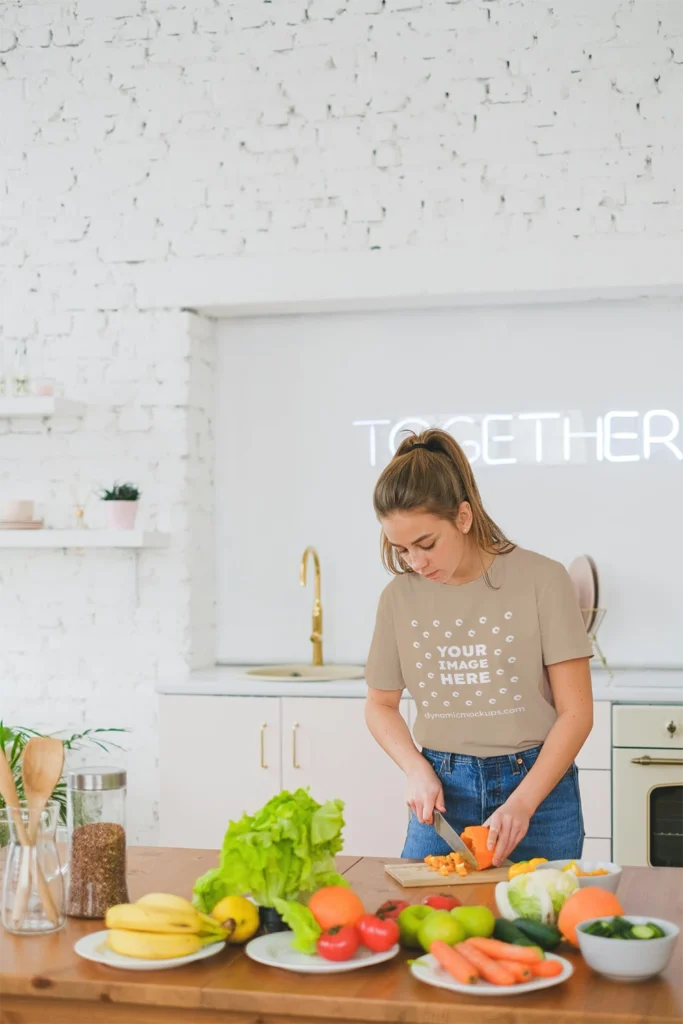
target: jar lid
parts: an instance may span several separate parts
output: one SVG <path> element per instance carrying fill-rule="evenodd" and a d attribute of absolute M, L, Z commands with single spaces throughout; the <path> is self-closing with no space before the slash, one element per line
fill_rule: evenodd
<path fill-rule="evenodd" d="M 95 766 L 69 771 L 67 775 L 67 785 L 69 790 L 84 791 L 98 791 L 115 790 L 125 787 L 127 782 L 127 772 L 119 767 L 105 767 Z"/>

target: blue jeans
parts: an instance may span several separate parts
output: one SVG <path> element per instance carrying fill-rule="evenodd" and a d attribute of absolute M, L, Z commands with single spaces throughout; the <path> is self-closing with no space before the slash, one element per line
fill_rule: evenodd
<path fill-rule="evenodd" d="M 541 748 L 537 746 L 517 754 L 481 758 L 426 749 L 421 752 L 433 768 L 443 787 L 446 810 L 445 818 L 459 835 L 467 825 L 480 825 L 508 799 L 536 761 Z M 526 836 L 509 856 L 514 862 L 543 856 L 548 860 L 581 858 L 584 835 L 584 829 L 578 782 L 578 769 L 572 764 L 563 777 L 538 808 L 532 818 Z M 412 811 L 402 857 L 420 859 L 430 854 L 446 854 L 451 850 L 430 824 L 420 824 Z"/>

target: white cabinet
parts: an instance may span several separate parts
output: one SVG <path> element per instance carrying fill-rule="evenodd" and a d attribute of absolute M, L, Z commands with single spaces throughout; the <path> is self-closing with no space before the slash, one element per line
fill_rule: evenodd
<path fill-rule="evenodd" d="M 611 770 L 611 703 L 604 701 L 594 702 L 593 709 L 593 728 L 577 757 L 576 762 L 580 769 L 586 769 Z"/>
<path fill-rule="evenodd" d="M 584 770 L 579 772 L 579 781 L 585 829 L 585 833 L 588 838 L 596 838 L 607 839 L 611 837 L 611 772 L 598 770 Z"/>
<path fill-rule="evenodd" d="M 160 702 L 160 749 L 161 767 L 160 844 L 174 847 L 220 848 L 229 821 L 256 810 L 280 790 L 308 786 L 316 800 L 339 798 L 345 801 L 345 855 L 400 857 L 408 821 L 404 776 L 371 736 L 364 721 L 364 698 L 161 695 Z M 596 702 L 594 729 L 577 759 L 586 831 L 585 857 L 609 859 L 611 828 L 610 707 L 606 702 Z M 412 730 L 416 716 L 413 699 L 403 699 L 400 711 Z"/>
<path fill-rule="evenodd" d="M 163 846 L 220 849 L 229 821 L 240 818 L 244 812 L 256 810 L 281 789 L 281 703 L 279 698 L 166 695 L 160 699 L 160 752 L 161 774 L 160 812 L 160 842 Z"/>
<path fill-rule="evenodd" d="M 315 799 L 321 802 L 331 798 L 340 798 L 345 802 L 344 855 L 400 857 L 408 821 L 408 811 L 405 800 L 405 776 L 368 732 L 364 717 L 365 700 L 357 698 L 282 698 L 283 787 L 291 790 L 308 785 Z M 401 711 L 407 721 L 409 708 L 408 702 L 402 700 Z"/>
<path fill-rule="evenodd" d="M 281 790 L 308 786 L 318 802 L 337 797 L 345 801 L 344 854 L 399 857 L 407 828 L 408 812 L 405 800 L 405 777 L 370 735 L 364 720 L 365 701 L 361 698 L 317 698 L 163 695 L 160 700 L 160 753 L 161 765 L 160 844 L 173 847 L 220 848 L 229 821 L 255 811 Z M 412 701 L 401 701 L 401 713 L 408 722 Z"/>
<path fill-rule="evenodd" d="M 611 840 L 604 838 L 587 838 L 584 840 L 583 853 L 583 859 L 594 861 L 611 861 Z"/>
<path fill-rule="evenodd" d="M 583 855 L 587 859 L 611 860 L 611 703 L 607 701 L 595 701 L 593 707 L 594 713 L 593 728 L 576 759 L 579 770 L 579 779 L 586 836 Z"/>

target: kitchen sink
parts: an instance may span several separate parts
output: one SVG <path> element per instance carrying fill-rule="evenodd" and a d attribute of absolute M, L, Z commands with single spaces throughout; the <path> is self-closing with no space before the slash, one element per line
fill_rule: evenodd
<path fill-rule="evenodd" d="M 264 681 L 291 680 L 306 682 L 328 682 L 338 680 L 347 680 L 364 678 L 364 667 L 353 665 L 327 664 L 320 666 L 315 666 L 310 664 L 267 665 L 255 667 L 247 670 L 246 674 L 251 678 Z"/>

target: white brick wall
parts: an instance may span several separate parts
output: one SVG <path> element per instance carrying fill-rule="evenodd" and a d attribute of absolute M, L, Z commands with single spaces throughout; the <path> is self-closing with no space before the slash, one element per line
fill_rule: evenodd
<path fill-rule="evenodd" d="M 132 479 L 142 490 L 141 518 L 145 525 L 172 532 L 170 548 L 144 551 L 41 551 L 0 549 L 0 717 L 7 722 L 48 730 L 114 725 L 128 728 L 127 754 L 112 756 L 129 768 L 131 833 L 141 843 L 157 839 L 158 757 L 156 679 L 213 661 L 215 621 L 213 603 L 213 460 L 212 393 L 213 335 L 211 322 L 181 311 L 144 313 L 133 310 L 116 312 L 74 312 L 67 318 L 70 328 L 65 335 L 40 337 L 42 320 L 39 316 L 32 354 L 34 372 L 51 372 L 88 404 L 83 421 L 5 421 L 0 440 L 0 492 L 36 497 L 50 527 L 74 527 L 73 502 L 87 500 L 86 521 L 93 527 L 104 525 L 103 509 L 94 491 L 115 479 Z M 85 759 L 99 764 L 104 758 L 94 750 Z"/>
<path fill-rule="evenodd" d="M 155 677 L 208 662 L 213 655 L 211 335 L 209 327 L 177 311 L 138 312 L 133 270 L 140 262 L 447 244 L 489 246 L 508 239 L 547 243 L 619 234 L 647 238 L 678 235 L 681 225 L 680 167 L 683 7 L 678 0 L 295 0 L 5 0 L 0 6 L 0 339 L 5 355 L 26 340 L 33 373 L 57 378 L 89 407 L 83 423 L 0 423 L 0 489 L 22 489 L 41 498 L 52 526 L 71 524 L 71 503 L 94 486 L 125 476 L 142 485 L 147 520 L 174 531 L 172 549 L 139 556 L 124 552 L 3 552 L 0 561 L 0 670 L 3 718 L 39 727 L 121 724 L 130 725 L 131 816 L 137 838 L 153 840 L 157 784 Z M 95 526 L 101 511 L 91 499 L 88 515 Z"/>

